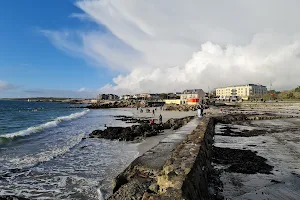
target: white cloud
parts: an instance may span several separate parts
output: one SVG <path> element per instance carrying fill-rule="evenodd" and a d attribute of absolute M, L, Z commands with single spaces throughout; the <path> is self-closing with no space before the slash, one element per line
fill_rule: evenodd
<path fill-rule="evenodd" d="M 1 81 L 0 79 L 0 91 L 11 90 L 11 89 L 15 89 L 18 87 L 15 85 L 11 84 L 4 81 Z"/>
<path fill-rule="evenodd" d="M 171 91 L 194 87 L 206 89 L 223 85 L 243 83 L 257 83 L 268 84 L 270 80 L 274 82 L 274 87 L 281 89 L 290 88 L 297 85 L 297 79 L 300 75 L 299 66 L 299 41 L 300 25 L 298 9 L 300 2 L 296 0 L 282 1 L 284 0 L 221 1 L 213 0 L 209 1 L 199 0 L 184 1 L 180 0 L 154 0 L 150 1 L 130 0 L 82 0 L 75 4 L 85 13 L 81 14 L 72 14 L 82 19 L 86 18 L 106 27 L 109 31 L 101 32 L 96 30 L 88 32 L 44 31 L 45 35 L 59 48 L 82 56 L 94 64 L 105 65 L 124 74 L 114 78 L 114 85 L 106 85 L 101 91 L 113 91 L 120 93 L 150 91 Z"/>

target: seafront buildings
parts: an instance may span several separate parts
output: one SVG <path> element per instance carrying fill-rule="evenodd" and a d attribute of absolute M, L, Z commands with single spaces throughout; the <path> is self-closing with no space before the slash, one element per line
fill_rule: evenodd
<path fill-rule="evenodd" d="M 267 87 L 262 85 L 252 84 L 249 84 L 245 85 L 238 85 L 226 87 L 217 88 L 216 91 L 216 96 L 218 96 L 220 100 L 221 99 L 228 100 L 232 98 L 239 98 L 244 100 L 248 100 L 250 97 L 257 98 L 261 97 L 265 94 L 267 94 Z"/>
<path fill-rule="evenodd" d="M 118 100 L 119 98 L 120 97 L 114 94 L 99 94 L 97 99 L 100 100 Z"/>
<path fill-rule="evenodd" d="M 166 104 L 176 104 L 195 105 L 199 104 L 203 100 L 211 97 L 209 93 L 206 94 L 202 89 L 187 89 L 182 92 L 170 93 L 143 93 L 132 95 L 125 95 L 119 96 L 112 94 L 102 94 L 98 95 L 98 100 L 113 100 L 111 101 L 119 100 L 123 101 L 130 100 L 136 100 L 140 101 L 143 100 L 149 102 L 163 102 Z M 255 84 L 248 84 L 246 85 L 238 85 L 226 87 L 216 88 L 216 94 L 212 95 L 222 100 L 231 100 L 233 101 L 242 99 L 244 100 L 248 100 L 251 98 L 259 98 L 263 97 L 263 95 L 267 94 L 267 90 L 266 86 Z"/>
<path fill-rule="evenodd" d="M 199 104 L 200 101 L 205 98 L 205 92 L 201 89 L 194 89 L 190 90 L 184 90 L 182 94 L 180 94 L 180 104 L 184 104 L 193 105 Z"/>

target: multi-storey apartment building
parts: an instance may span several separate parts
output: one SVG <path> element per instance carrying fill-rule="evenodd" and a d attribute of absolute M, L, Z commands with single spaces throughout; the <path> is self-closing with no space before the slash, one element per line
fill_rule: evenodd
<path fill-rule="evenodd" d="M 228 99 L 232 97 L 238 97 L 248 101 L 249 97 L 261 97 L 265 94 L 267 93 L 267 87 L 262 85 L 250 84 L 246 84 L 248 85 L 239 85 L 226 87 L 218 88 L 216 90 L 216 96 L 218 96 L 222 99 Z"/>

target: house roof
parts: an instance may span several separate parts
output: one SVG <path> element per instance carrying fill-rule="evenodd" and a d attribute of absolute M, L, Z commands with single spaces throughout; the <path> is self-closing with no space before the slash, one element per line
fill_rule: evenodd
<path fill-rule="evenodd" d="M 189 90 L 185 90 L 184 89 L 183 94 L 192 94 L 199 93 L 203 93 L 205 92 L 201 89 L 187 89 Z"/>
<path fill-rule="evenodd" d="M 224 88 L 233 87 L 237 87 L 250 86 L 257 86 L 266 87 L 266 86 L 258 84 L 245 84 L 243 85 L 235 85 L 223 87 L 219 87 L 216 89 Z"/>

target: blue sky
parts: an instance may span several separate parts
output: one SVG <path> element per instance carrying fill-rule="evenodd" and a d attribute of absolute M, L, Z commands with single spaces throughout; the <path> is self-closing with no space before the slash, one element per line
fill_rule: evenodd
<path fill-rule="evenodd" d="M 81 13 L 81 10 L 74 5 L 74 1 L 70 0 L 28 0 L 24 1 L 14 0 L 6 0 L 1 1 L 0 12 L 0 33 L 0 80 L 14 86 L 19 89 L 14 91 L 10 90 L 0 91 L 0 97 L 18 96 L 35 96 L 39 93 L 31 94 L 27 91 L 50 90 L 62 90 L 75 91 L 81 88 L 88 88 L 95 91 L 111 81 L 116 72 L 111 71 L 105 66 L 94 65 L 79 57 L 70 55 L 56 48 L 41 32 L 41 30 L 92 30 L 104 31 L 100 26 L 90 21 L 82 21 L 70 16 L 73 13 Z"/>

